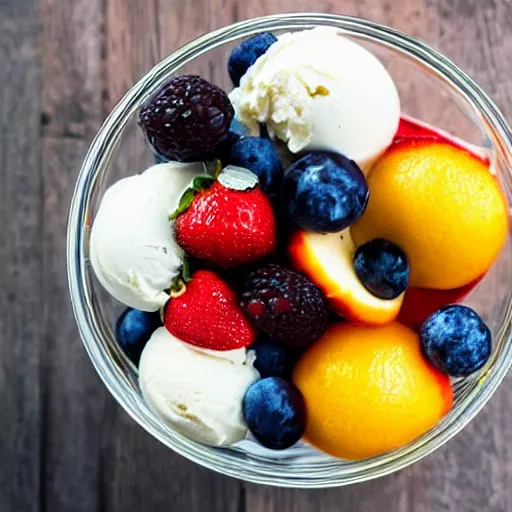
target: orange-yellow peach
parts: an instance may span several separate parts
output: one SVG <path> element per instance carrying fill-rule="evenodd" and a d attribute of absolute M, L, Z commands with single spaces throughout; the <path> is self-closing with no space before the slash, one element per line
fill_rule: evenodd
<path fill-rule="evenodd" d="M 433 427 L 451 409 L 453 397 L 450 379 L 428 363 L 421 354 L 419 337 L 415 332 L 396 322 L 384 326 L 374 327 L 342 323 L 332 325 L 323 337 L 303 355 L 294 369 L 293 381 L 303 394 L 307 410 L 307 422 L 305 439 L 319 449 L 337 457 L 348 459 L 365 459 L 404 446 Z"/>
<path fill-rule="evenodd" d="M 368 177 L 370 193 L 368 204 L 363 216 L 350 228 L 355 244 L 359 246 L 374 238 L 384 238 L 396 244 L 406 253 L 411 269 L 410 286 L 445 290 L 464 286 L 485 273 L 498 255 L 505 242 L 509 230 L 507 205 L 498 183 L 482 160 L 465 150 L 450 143 L 424 139 L 411 139 L 394 144 L 372 169 Z"/>

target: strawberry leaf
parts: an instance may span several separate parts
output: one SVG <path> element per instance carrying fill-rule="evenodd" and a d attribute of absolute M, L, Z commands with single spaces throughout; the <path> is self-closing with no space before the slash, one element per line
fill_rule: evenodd
<path fill-rule="evenodd" d="M 213 176 L 205 174 L 205 175 L 196 176 L 192 181 L 190 186 L 183 194 L 180 199 L 178 206 L 175 211 L 169 214 L 169 220 L 175 220 L 178 216 L 186 211 L 191 205 L 194 199 L 195 194 L 200 191 L 208 189 L 215 181 L 215 178 Z"/>
<path fill-rule="evenodd" d="M 190 269 L 190 265 L 188 259 L 185 258 L 182 265 L 181 274 L 183 281 L 186 283 L 190 282 L 192 278 L 191 276 Z"/>
<path fill-rule="evenodd" d="M 195 196 L 195 192 L 193 188 L 190 188 L 185 191 L 180 200 L 179 204 L 177 208 L 174 212 L 169 215 L 169 220 L 175 220 L 178 216 L 186 211 L 191 205 Z"/>
<path fill-rule="evenodd" d="M 199 191 L 204 190 L 208 188 L 214 183 L 215 179 L 213 176 L 207 175 L 203 175 L 201 176 L 197 176 L 197 177 L 193 179 L 192 186 L 191 188 L 196 192 Z"/>

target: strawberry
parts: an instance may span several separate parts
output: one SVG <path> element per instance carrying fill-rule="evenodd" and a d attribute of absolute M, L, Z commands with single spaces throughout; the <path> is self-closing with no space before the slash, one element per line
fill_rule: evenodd
<path fill-rule="evenodd" d="M 215 181 L 208 189 L 196 191 L 191 203 L 186 210 L 177 217 L 175 228 L 176 240 L 188 255 L 199 259 L 219 268 L 229 269 L 241 264 L 253 263 L 272 253 L 276 246 L 276 226 L 273 212 L 269 199 L 258 187 L 247 190 L 235 190 L 226 186 L 219 181 Z"/>
<path fill-rule="evenodd" d="M 207 349 L 222 351 L 238 349 L 252 344 L 256 338 L 256 330 L 242 312 L 238 304 L 238 299 L 234 291 L 214 272 L 206 270 L 198 270 L 187 284 L 184 293 L 173 298 L 169 301 L 164 314 L 164 324 L 168 331 L 179 339 L 195 346 Z"/>

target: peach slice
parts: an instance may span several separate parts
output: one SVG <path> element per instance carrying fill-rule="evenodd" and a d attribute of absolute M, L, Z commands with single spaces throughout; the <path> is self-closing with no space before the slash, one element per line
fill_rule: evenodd
<path fill-rule="evenodd" d="M 404 293 L 392 300 L 381 299 L 368 292 L 356 275 L 353 264 L 355 247 L 350 234 L 350 230 L 346 229 L 338 233 L 328 234 L 322 234 L 299 230 L 292 234 L 289 242 L 288 249 L 292 264 L 298 271 L 302 272 L 314 283 L 319 287 L 327 299 L 330 309 L 347 320 L 370 325 L 381 325 L 391 322 L 397 317 L 403 301 Z"/>

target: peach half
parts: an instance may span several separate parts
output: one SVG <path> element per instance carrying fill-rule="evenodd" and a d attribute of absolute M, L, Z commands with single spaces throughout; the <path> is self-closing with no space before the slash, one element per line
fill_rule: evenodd
<path fill-rule="evenodd" d="M 355 272 L 353 262 L 355 247 L 350 234 L 350 230 L 346 229 L 338 233 L 328 234 L 321 234 L 301 230 L 294 232 L 291 236 L 288 247 L 288 251 L 293 267 L 303 273 L 322 291 L 328 302 L 329 308 L 334 312 L 349 321 L 369 325 L 384 325 L 394 320 L 399 313 L 405 294 L 391 300 L 380 299 L 369 292 L 360 281 Z"/>

